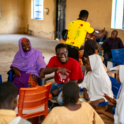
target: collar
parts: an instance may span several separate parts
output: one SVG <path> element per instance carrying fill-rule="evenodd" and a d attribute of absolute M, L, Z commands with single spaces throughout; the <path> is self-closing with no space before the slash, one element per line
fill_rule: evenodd
<path fill-rule="evenodd" d="M 5 116 L 3 115 L 7 116 L 11 116 L 16 117 L 16 114 L 14 110 L 1 109 L 0 110 L 0 117 L 1 115 Z"/>

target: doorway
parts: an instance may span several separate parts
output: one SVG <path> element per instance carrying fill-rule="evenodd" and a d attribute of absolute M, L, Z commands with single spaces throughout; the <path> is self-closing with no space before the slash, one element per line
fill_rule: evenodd
<path fill-rule="evenodd" d="M 57 2 L 56 7 L 57 7 L 56 11 L 57 9 L 56 14 L 56 39 L 58 39 L 58 40 L 62 38 L 62 35 L 61 34 L 63 29 L 65 29 L 66 14 L 66 0 L 57 0 L 56 4 Z"/>

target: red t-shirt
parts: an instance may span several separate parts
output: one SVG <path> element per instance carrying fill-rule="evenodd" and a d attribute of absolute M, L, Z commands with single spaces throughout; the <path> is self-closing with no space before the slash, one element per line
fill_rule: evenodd
<path fill-rule="evenodd" d="M 49 67 L 51 68 L 56 67 L 60 67 L 65 68 L 70 71 L 69 73 L 67 70 L 67 74 L 66 75 L 62 75 L 62 71 L 61 73 L 58 69 L 55 73 L 55 82 L 60 84 L 61 83 L 65 83 L 69 81 L 74 80 L 82 79 L 83 77 L 82 71 L 80 65 L 77 60 L 74 59 L 69 57 L 69 59 L 67 63 L 63 64 L 61 63 L 57 57 L 58 56 L 53 56 L 50 60 L 47 66 L 45 67 Z"/>

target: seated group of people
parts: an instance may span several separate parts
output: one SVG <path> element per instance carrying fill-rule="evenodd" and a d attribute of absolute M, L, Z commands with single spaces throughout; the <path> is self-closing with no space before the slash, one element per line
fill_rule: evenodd
<path fill-rule="evenodd" d="M 4 83 L 0 84 L 0 116 L 4 118 L 0 121 L 6 121 L 4 116 L 8 116 L 12 114 L 13 116 L 7 121 L 11 121 L 15 118 L 15 114 L 10 110 L 4 111 L 6 109 L 14 109 L 17 103 L 16 98 L 20 88 L 34 87 L 37 86 L 40 81 L 40 79 L 44 78 L 46 74 L 51 74 L 49 73 L 55 72 L 55 83 L 52 84 L 50 92 L 51 92 L 53 96 L 58 96 L 57 99 L 58 104 L 64 107 L 55 107 L 50 113 L 44 121 L 43 124 L 52 123 L 79 123 L 92 123 L 93 121 L 97 124 L 101 124 L 104 123 L 98 115 L 95 110 L 99 103 L 106 102 L 110 98 L 114 101 L 113 96 L 111 82 L 105 70 L 100 56 L 95 54 L 96 46 L 96 42 L 93 40 L 87 40 L 84 47 L 88 47 L 92 49 L 91 51 L 85 51 L 88 55 L 84 58 L 86 63 L 85 66 L 87 74 L 84 76 L 81 69 L 80 65 L 78 61 L 72 58 L 68 57 L 68 50 L 66 45 L 62 43 L 58 44 L 55 48 L 56 56 L 54 56 L 50 59 L 48 64 L 46 65 L 42 56 L 42 52 L 36 49 L 32 48 L 29 39 L 25 38 L 21 38 L 19 41 L 19 50 L 16 54 L 12 63 L 11 68 L 15 71 L 15 76 L 12 84 L 8 83 Z M 84 101 L 89 101 L 89 103 L 84 102 L 80 104 L 77 104 L 79 97 L 79 88 L 78 83 L 81 83 L 79 87 L 83 88 Z M 118 107 L 119 111 L 116 115 L 118 117 L 118 121 L 122 120 L 123 122 L 122 112 L 120 112 L 120 108 Z M 123 83 L 122 69 L 124 72 L 124 66 L 121 66 L 119 75 L 122 83 Z M 123 100 L 121 96 L 120 98 L 122 102 L 118 102 L 117 106 L 121 106 L 122 106 Z M 52 109 L 53 103 L 49 100 L 49 105 Z M 5 114 L 2 115 L 3 110 Z M 101 110 L 97 112 L 102 113 Z M 16 89 L 11 89 L 11 87 L 14 88 Z"/>
<path fill-rule="evenodd" d="M 54 123 L 60 124 L 64 123 L 70 124 L 68 123 L 76 124 L 74 123 L 83 124 L 103 124 L 104 122 L 97 113 L 102 113 L 110 117 L 114 120 L 116 124 L 124 123 L 123 112 L 123 88 L 122 89 L 121 94 L 117 103 L 116 112 L 115 117 L 109 113 L 104 112 L 100 111 L 95 111 L 98 104 L 104 102 L 109 101 L 116 104 L 112 91 L 112 86 L 109 77 L 106 72 L 106 68 L 104 64 L 106 65 L 106 61 L 108 61 L 109 54 L 112 48 L 123 48 L 122 42 L 117 36 L 117 31 L 115 30 L 112 32 L 111 37 L 106 40 L 103 44 L 99 51 L 107 46 L 105 57 L 103 65 L 102 60 L 100 56 L 96 54 L 96 41 L 89 39 L 86 40 L 84 46 L 84 51 L 83 60 L 85 64 L 86 74 L 83 74 L 81 67 L 78 61 L 79 59 L 78 55 L 78 51 L 82 42 L 75 42 L 78 41 L 83 41 L 87 32 L 93 34 L 91 35 L 100 37 L 106 34 L 105 28 L 100 32 L 102 33 L 97 34 L 87 21 L 88 16 L 88 12 L 86 10 L 82 10 L 79 15 L 79 19 L 70 23 L 69 26 L 69 30 L 70 31 L 66 30 L 62 33 L 63 35 L 62 43 L 58 44 L 55 49 L 56 56 L 51 57 L 48 64 L 45 63 L 44 58 L 41 51 L 36 49 L 32 48 L 31 43 L 29 39 L 25 37 L 19 40 L 19 50 L 16 54 L 12 63 L 11 68 L 14 71 L 13 84 L 9 83 L 4 83 L 0 84 L 0 118 L 0 123 L 6 123 L 13 122 L 10 124 L 14 124 L 17 119 L 19 124 L 24 119 L 18 118 L 14 118 L 16 117 L 12 110 L 15 108 L 17 103 L 16 98 L 19 93 L 20 88 L 26 88 L 35 87 L 39 85 L 41 79 L 45 77 L 45 75 L 55 72 L 55 77 L 54 75 L 55 83 L 52 84 L 50 92 L 53 96 L 57 96 L 57 100 L 58 104 L 63 107 L 55 107 L 54 103 L 50 101 L 48 102 L 49 106 L 52 110 L 43 122 L 43 124 L 49 124 L 47 123 L 56 124 Z M 83 98 L 85 102 L 77 104 L 79 97 L 79 87 L 83 89 Z M 123 74 L 124 70 L 124 66 L 120 66 L 119 73 L 119 77 L 122 84 L 124 81 Z M 75 36 L 71 35 L 76 32 Z M 72 43 L 71 38 L 74 38 Z M 67 43 L 63 44 L 65 40 Z M 26 121 L 25 123 L 30 123 Z"/>

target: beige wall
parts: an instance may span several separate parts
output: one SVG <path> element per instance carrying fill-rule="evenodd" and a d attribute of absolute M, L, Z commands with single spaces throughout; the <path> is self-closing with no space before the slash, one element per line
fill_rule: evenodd
<path fill-rule="evenodd" d="M 31 19 L 31 0 L 25 0 L 25 23 L 26 21 L 25 26 L 26 28 L 28 24 L 29 25 L 29 29 L 33 31 L 33 35 L 42 37 L 52 39 L 54 38 L 55 30 L 55 24 L 56 22 L 55 23 L 56 11 L 56 0 L 44 0 L 44 9 L 47 8 L 51 9 L 50 10 L 49 14 L 47 15 L 46 16 L 44 11 L 44 18 L 43 20 L 39 20 Z"/>
<path fill-rule="evenodd" d="M 1 0 L 1 11 L 0 26 L 0 34 L 9 33 L 24 33 L 24 1 L 26 0 Z"/>
<path fill-rule="evenodd" d="M 67 4 L 66 11 L 66 29 L 70 21 L 72 21 L 78 18 L 78 17 L 80 10 L 85 9 L 89 11 L 89 17 L 87 21 L 91 23 L 91 26 L 95 29 L 103 29 L 105 27 L 108 32 L 108 36 L 110 36 L 113 29 L 111 29 L 111 18 L 112 4 L 112 0 L 73 0 L 73 3 L 72 0 L 67 0 L 66 6 Z M 121 38 L 124 43 L 124 30 L 118 30 L 119 35 L 117 36 Z"/>
<path fill-rule="evenodd" d="M 24 31 L 27 32 L 27 25 L 29 25 L 29 29 L 33 31 L 33 35 L 46 38 L 53 39 L 55 35 L 56 17 L 56 0 L 44 0 L 44 8 L 49 8 L 50 10 L 49 15 L 45 15 L 45 11 L 44 14 L 44 18 L 43 20 L 39 20 L 31 19 L 31 0 L 1 0 L 1 8 L 0 29 L 0 33 L 24 33 Z M 88 10 L 90 14 L 89 15 L 88 21 L 90 22 L 92 27 L 96 29 L 102 29 L 105 27 L 108 32 L 108 36 L 110 36 L 111 32 L 114 29 L 111 29 L 111 16 L 112 4 L 112 0 L 66 0 L 66 28 L 70 22 L 78 18 L 78 17 L 80 10 L 84 9 Z M 124 31 L 122 30 L 118 30 L 119 34 L 119 36 L 123 41 L 124 43 Z"/>

